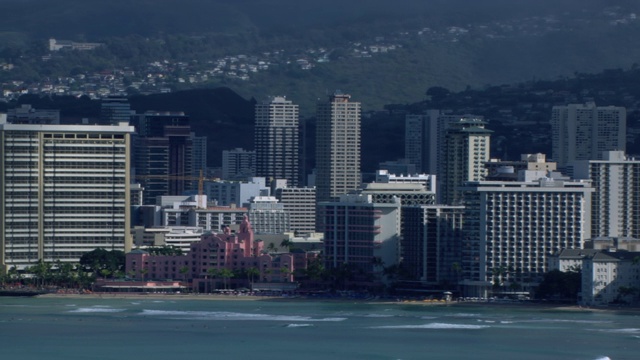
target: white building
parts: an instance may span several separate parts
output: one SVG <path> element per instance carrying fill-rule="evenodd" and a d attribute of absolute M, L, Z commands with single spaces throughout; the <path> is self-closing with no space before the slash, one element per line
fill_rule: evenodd
<path fill-rule="evenodd" d="M 580 303 L 587 306 L 600 305 L 604 305 L 615 302 L 631 303 L 638 300 L 632 291 L 640 286 L 640 267 L 634 260 L 640 258 L 640 252 L 612 251 L 608 252 L 599 252 L 592 256 L 584 259 L 582 265 L 582 286 Z"/>
<path fill-rule="evenodd" d="M 424 185 L 425 190 L 430 192 L 435 193 L 437 188 L 436 175 L 426 174 L 397 175 L 386 170 L 379 170 L 376 172 L 375 183 L 416 183 Z"/>
<path fill-rule="evenodd" d="M 319 207 L 320 228 L 324 231 L 324 252 L 325 268 L 334 269 L 347 265 L 353 272 L 354 280 L 361 281 L 369 281 L 382 278 L 382 265 L 391 266 L 400 262 L 399 242 L 400 234 L 400 199 L 392 203 L 375 203 L 370 195 L 342 195 L 337 202 L 320 202 Z"/>
<path fill-rule="evenodd" d="M 285 211 L 283 204 L 278 203 L 277 198 L 269 196 L 257 196 L 252 198 L 248 206 L 249 209 L 248 214 L 255 234 L 281 234 L 290 231 L 290 217 L 289 213 Z"/>
<path fill-rule="evenodd" d="M 256 175 L 256 155 L 255 151 L 248 151 L 241 148 L 237 148 L 232 150 L 224 150 L 222 153 L 222 178 L 225 180 L 243 180 Z"/>
<path fill-rule="evenodd" d="M 480 181 L 467 183 L 462 189 L 466 207 L 464 224 L 465 236 L 462 245 L 463 284 L 469 296 L 485 296 L 493 284 L 511 284 L 516 283 L 527 288 L 535 286 L 548 269 L 547 258 L 563 249 L 582 249 L 586 239 L 590 238 L 591 195 L 594 190 L 588 181 L 567 181 L 551 178 L 542 178 L 535 181 L 501 182 Z"/>
<path fill-rule="evenodd" d="M 551 123 L 552 129 L 552 158 L 557 162 L 560 169 L 577 160 L 600 160 L 603 151 L 626 151 L 626 109 L 622 107 L 596 107 L 595 103 L 590 102 L 585 104 L 572 104 L 565 106 L 553 106 L 552 111 Z"/>
<path fill-rule="evenodd" d="M 623 151 L 604 151 L 601 156 L 602 160 L 590 160 L 576 161 L 569 165 L 575 179 L 590 179 L 595 190 L 592 200 L 592 214 L 591 237 L 625 237 L 640 238 L 640 188 L 640 161 L 626 157 Z"/>
<path fill-rule="evenodd" d="M 315 232 L 316 226 L 316 189 L 313 187 L 290 187 L 276 187 L 274 195 L 283 206 L 285 211 L 289 214 L 290 230 L 298 234 L 307 234 Z"/>
<path fill-rule="evenodd" d="M 5 270 L 14 266 L 21 270 L 42 260 L 48 262 L 59 261 L 73 263 L 78 262 L 82 255 L 97 248 L 126 251 L 131 249 L 132 241 L 129 233 L 130 223 L 130 137 L 134 129 L 126 124 L 114 126 L 80 125 L 46 125 L 12 124 L 1 122 L 0 127 L 0 190 L 0 262 Z"/>
<path fill-rule="evenodd" d="M 270 189 L 266 186 L 264 178 L 256 177 L 252 178 L 249 178 L 244 181 L 208 181 L 204 183 L 204 192 L 210 200 L 214 202 L 219 206 L 229 206 L 233 204 L 241 205 L 249 202 L 252 197 L 259 196 L 266 196 L 270 194 Z"/>
<path fill-rule="evenodd" d="M 337 200 L 341 194 L 346 194 L 359 188 L 361 180 L 360 166 L 361 162 L 361 108 L 360 103 L 350 101 L 350 95 L 336 93 L 325 102 L 321 102 L 317 104 L 316 125 L 316 177 L 317 201 L 330 201 Z"/>

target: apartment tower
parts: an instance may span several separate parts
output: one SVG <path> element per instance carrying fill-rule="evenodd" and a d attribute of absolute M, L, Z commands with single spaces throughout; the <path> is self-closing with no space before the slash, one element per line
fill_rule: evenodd
<path fill-rule="evenodd" d="M 360 168 L 361 116 L 361 103 L 350 101 L 350 95 L 335 93 L 325 102 L 318 103 L 316 121 L 316 175 L 317 201 L 335 201 L 342 195 L 359 188 L 361 180 Z"/>
<path fill-rule="evenodd" d="M 271 98 L 264 102 L 256 104 L 255 111 L 255 132 L 256 176 L 264 177 L 268 180 L 279 179 L 286 179 L 291 186 L 296 186 L 299 182 L 299 113 L 298 106 L 284 97 L 278 96 Z"/>

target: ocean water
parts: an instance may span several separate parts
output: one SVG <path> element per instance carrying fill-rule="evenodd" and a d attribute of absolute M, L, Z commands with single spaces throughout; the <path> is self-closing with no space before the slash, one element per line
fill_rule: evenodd
<path fill-rule="evenodd" d="M 561 311 L 530 307 L 468 306 L 425 306 L 418 304 L 394 304 L 347 302 L 186 300 L 178 299 L 56 298 L 0 298 L 0 359 L 24 360 L 33 359 L 115 359 L 119 360 L 138 359 L 359 359 L 407 360 L 412 359 L 640 359 L 640 313 Z"/>

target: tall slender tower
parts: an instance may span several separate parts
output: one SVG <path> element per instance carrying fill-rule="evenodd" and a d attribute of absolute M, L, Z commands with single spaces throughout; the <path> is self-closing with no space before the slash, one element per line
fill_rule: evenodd
<path fill-rule="evenodd" d="M 342 94 L 337 92 L 329 98 L 329 102 L 320 102 L 317 106 L 316 129 L 316 177 L 317 201 L 337 201 L 340 195 L 358 189 L 361 181 L 360 166 L 360 153 L 361 131 L 360 119 L 361 115 L 361 107 L 359 102 L 350 102 L 350 95 Z"/>
<path fill-rule="evenodd" d="M 625 151 L 626 145 L 626 109 L 622 107 L 596 107 L 594 102 L 583 104 L 571 104 L 567 106 L 553 106 L 551 122 L 552 128 L 552 157 L 557 163 L 561 170 L 570 163 L 577 160 L 602 160 L 602 152 L 607 151 Z"/>
<path fill-rule="evenodd" d="M 481 117 L 462 117 L 456 122 L 449 123 L 449 128 L 446 133 L 444 144 L 443 160 L 441 164 L 439 198 L 442 203 L 450 205 L 457 205 L 462 203 L 462 193 L 457 189 L 468 181 L 477 181 L 484 180 L 487 171 L 484 165 L 490 159 L 490 135 L 492 131 L 484 128 L 485 122 Z"/>
<path fill-rule="evenodd" d="M 291 186 L 297 186 L 299 179 L 299 113 L 298 106 L 284 97 L 273 97 L 262 103 L 256 104 L 255 113 L 255 139 L 256 165 L 256 175 L 270 179 L 286 179 Z"/>

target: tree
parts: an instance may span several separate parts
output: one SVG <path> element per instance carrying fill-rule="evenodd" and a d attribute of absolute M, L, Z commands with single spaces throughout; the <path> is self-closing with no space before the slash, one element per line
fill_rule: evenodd
<path fill-rule="evenodd" d="M 545 298 L 576 301 L 577 295 L 581 290 L 581 272 L 575 271 L 571 271 L 563 272 L 557 269 L 545 273 L 543 280 L 538 287 L 536 293 L 539 298 Z"/>
<path fill-rule="evenodd" d="M 224 268 L 219 271 L 220 278 L 221 277 L 223 278 L 224 286 L 225 291 L 228 287 L 228 280 L 234 277 L 234 272 L 228 269 Z"/>
<path fill-rule="evenodd" d="M 275 243 L 271 242 L 267 247 L 267 249 L 269 253 L 274 253 L 276 251 L 276 247 Z"/>
<path fill-rule="evenodd" d="M 288 251 L 290 251 L 294 244 L 290 239 L 285 239 L 287 238 L 283 239 L 281 243 L 280 242 L 280 247 L 283 248 L 284 248 Z"/>
<path fill-rule="evenodd" d="M 250 285 L 251 292 L 252 290 L 253 292 L 253 283 L 256 276 L 260 276 L 260 271 L 255 267 L 251 267 L 246 270 L 246 272 Z"/>
<path fill-rule="evenodd" d="M 44 287 L 46 278 L 50 276 L 51 272 L 51 264 L 47 263 L 40 259 L 37 264 L 30 267 L 28 271 L 34 274 L 36 278 L 36 284 L 39 280 L 40 283 L 39 286 Z"/>
<path fill-rule="evenodd" d="M 189 267 L 187 266 L 182 266 L 179 271 L 182 275 L 185 282 L 187 281 L 187 274 L 189 271 Z"/>
<path fill-rule="evenodd" d="M 112 274 L 116 273 L 118 271 L 123 271 L 125 266 L 125 256 L 123 251 L 116 250 L 110 251 L 100 248 L 99 248 L 81 255 L 80 264 L 86 268 L 90 269 L 94 274 L 94 275 L 101 274 L 101 270 L 106 269 Z"/>
<path fill-rule="evenodd" d="M 439 102 L 443 100 L 450 95 L 450 91 L 447 89 L 443 87 L 437 86 L 433 87 L 430 87 L 426 92 L 427 97 L 433 102 Z"/>

